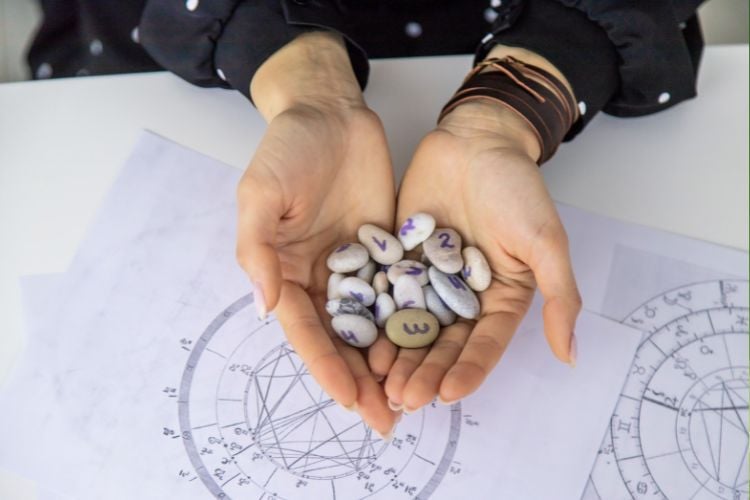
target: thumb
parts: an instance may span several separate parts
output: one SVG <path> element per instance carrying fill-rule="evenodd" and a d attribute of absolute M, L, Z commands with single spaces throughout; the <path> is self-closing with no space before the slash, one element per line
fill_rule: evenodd
<path fill-rule="evenodd" d="M 267 314 L 275 308 L 279 300 L 282 280 L 280 262 L 276 248 L 276 236 L 279 222 L 283 214 L 282 195 L 275 185 L 263 182 L 246 172 L 238 187 L 238 210 L 237 259 L 240 265 L 248 275 L 254 287 L 255 303 L 259 318 L 263 319 Z"/>
<path fill-rule="evenodd" d="M 564 231 L 560 225 L 554 237 L 543 239 L 538 247 L 539 254 L 531 267 L 540 290 L 544 299 L 543 314 L 545 335 L 552 351 L 557 358 L 575 367 L 577 351 L 576 340 L 574 330 L 577 317 L 581 309 L 582 302 L 576 283 L 569 254 L 567 239 Z"/>

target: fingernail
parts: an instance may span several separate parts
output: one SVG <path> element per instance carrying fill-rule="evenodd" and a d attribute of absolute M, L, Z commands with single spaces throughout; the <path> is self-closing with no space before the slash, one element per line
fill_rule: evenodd
<path fill-rule="evenodd" d="M 400 411 L 404 408 L 402 404 L 398 404 L 388 399 L 387 403 L 389 408 L 393 411 L 396 412 L 396 411 Z"/>
<path fill-rule="evenodd" d="M 352 412 L 352 411 L 356 411 L 358 407 L 356 400 L 355 402 L 348 406 L 346 406 L 342 404 L 339 403 L 339 407 L 340 406 L 347 411 Z"/>
<path fill-rule="evenodd" d="M 437 400 L 440 404 L 448 406 L 452 405 L 459 401 L 459 399 L 457 399 L 449 401 L 445 400 L 440 396 L 438 394 Z"/>
<path fill-rule="evenodd" d="M 571 333 L 569 352 L 569 359 L 570 359 L 569 363 L 572 368 L 576 368 L 577 356 L 577 342 L 575 332 Z"/>
<path fill-rule="evenodd" d="M 387 443 L 391 442 L 393 438 L 393 431 L 391 430 L 384 434 L 378 431 L 375 432 L 380 436 L 381 439 Z"/>
<path fill-rule="evenodd" d="M 257 313 L 258 319 L 262 321 L 266 319 L 267 313 L 267 308 L 264 294 L 260 284 L 256 282 L 254 285 L 254 301 Z"/>
<path fill-rule="evenodd" d="M 407 415 L 409 415 L 417 411 L 419 409 L 417 408 L 412 408 L 405 406 L 403 406 L 403 413 Z"/>
<path fill-rule="evenodd" d="M 381 382 L 385 379 L 385 375 L 375 375 L 374 377 L 376 381 L 376 382 L 380 383 Z"/>

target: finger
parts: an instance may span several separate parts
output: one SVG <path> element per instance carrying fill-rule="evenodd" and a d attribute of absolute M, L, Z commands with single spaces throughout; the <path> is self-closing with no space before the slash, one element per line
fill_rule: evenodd
<path fill-rule="evenodd" d="M 362 351 L 347 344 L 339 338 L 332 328 L 329 321 L 323 320 L 322 324 L 332 339 L 334 345 L 348 365 L 357 386 L 357 401 L 355 407 L 362 419 L 384 439 L 388 440 L 397 416 L 389 409 L 383 388 L 366 362 Z M 322 293 L 311 298 L 320 318 L 329 318 L 325 308 L 325 294 Z"/>
<path fill-rule="evenodd" d="M 388 403 L 390 408 L 395 411 L 401 410 L 403 405 L 403 390 L 408 380 L 428 353 L 429 348 L 425 347 L 426 348 L 410 349 L 403 348 L 399 350 L 397 357 L 387 376 L 385 386 L 385 392 L 389 401 Z"/>
<path fill-rule="evenodd" d="M 403 402 L 405 411 L 412 412 L 431 402 L 438 394 L 441 383 L 446 373 L 456 362 L 466 343 L 472 328 L 469 323 L 459 322 L 447 327 L 443 328 L 435 343 L 431 345 L 428 354 L 408 380 L 403 390 Z"/>
<path fill-rule="evenodd" d="M 275 308 L 279 299 L 282 279 L 280 261 L 275 247 L 276 235 L 279 222 L 284 213 L 281 193 L 277 188 L 274 180 L 265 180 L 251 173 L 250 168 L 242 178 L 237 190 L 238 212 L 237 260 L 250 278 L 255 289 L 255 301 L 259 317 L 263 318 L 267 313 Z"/>
<path fill-rule="evenodd" d="M 386 377 L 394 362 L 398 353 L 398 347 L 390 341 L 382 331 L 380 331 L 376 340 L 369 348 L 368 353 L 368 360 L 370 368 L 377 380 L 382 380 Z"/>
<path fill-rule="evenodd" d="M 465 345 L 455 364 L 448 371 L 440 384 L 439 395 L 440 399 L 446 404 L 451 404 L 474 392 L 482 383 L 500 359 L 511 339 L 520 321 L 521 317 L 515 313 L 501 312 L 482 317 L 471 332 Z"/>
<path fill-rule="evenodd" d="M 564 362 L 575 365 L 575 336 L 574 332 L 576 319 L 581 309 L 581 298 L 576 283 L 569 254 L 567 238 L 561 224 L 553 233 L 552 237 L 545 238 L 535 250 L 536 253 L 530 264 L 539 288 L 544 298 L 543 314 L 545 335 L 552 351 L 557 358 Z"/>
<path fill-rule="evenodd" d="M 355 378 L 349 365 L 339 351 L 328 333 L 307 293 L 297 285 L 284 281 L 276 313 L 287 338 L 306 366 L 308 370 L 322 388 L 336 401 L 344 407 L 351 408 L 357 400 L 358 394 Z"/>
<path fill-rule="evenodd" d="M 357 392 L 357 410 L 365 422 L 377 432 L 385 440 L 390 440 L 391 435 L 397 416 L 388 406 L 386 397 L 382 386 L 378 383 L 370 369 L 361 351 L 336 338 L 334 342 L 349 366 L 356 382 Z"/>

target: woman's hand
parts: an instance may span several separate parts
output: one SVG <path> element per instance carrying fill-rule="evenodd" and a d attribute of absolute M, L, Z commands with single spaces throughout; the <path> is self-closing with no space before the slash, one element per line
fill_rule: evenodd
<path fill-rule="evenodd" d="M 480 294 L 481 316 L 477 322 L 462 320 L 444 329 L 436 342 L 428 348 L 398 350 L 380 342 L 371 348 L 370 365 L 375 373 L 387 374 L 385 389 L 392 408 L 403 406 L 405 412 L 414 411 L 438 396 L 443 403 L 452 403 L 475 391 L 499 360 L 531 302 L 535 287 L 539 286 L 545 300 L 543 312 L 546 338 L 554 354 L 563 362 L 575 364 L 574 324 L 581 305 L 569 258 L 566 234 L 535 162 L 540 153 L 539 145 L 530 127 L 513 112 L 494 102 L 475 101 L 462 104 L 444 118 L 438 127 L 422 140 L 407 171 L 399 192 L 397 221 L 402 222 L 412 213 L 423 211 L 434 215 L 440 227 L 453 227 L 464 237 L 464 245 L 478 246 L 486 256 L 493 273 L 491 286 Z"/>
<path fill-rule="evenodd" d="M 237 251 L 238 261 L 253 280 L 260 317 L 274 309 L 290 342 L 320 385 L 336 402 L 349 409 L 357 407 L 365 421 L 381 434 L 387 434 L 393 426 L 395 414 L 388 409 L 382 386 L 377 383 L 361 353 L 338 338 L 332 331 L 325 310 L 328 270 L 325 263 L 328 255 L 341 242 L 355 241 L 358 226 L 370 222 L 390 230 L 394 218 L 395 192 L 391 163 L 383 129 L 378 118 L 365 104 L 349 63 L 348 56 L 340 37 L 325 33 L 315 33 L 299 37 L 275 54 L 260 68 L 251 85 L 251 93 L 260 112 L 269 122 L 268 129 L 238 187 L 239 222 Z"/>

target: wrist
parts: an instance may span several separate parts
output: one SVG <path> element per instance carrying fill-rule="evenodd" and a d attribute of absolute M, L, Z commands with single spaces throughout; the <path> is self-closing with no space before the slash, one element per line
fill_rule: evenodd
<path fill-rule="evenodd" d="M 280 49 L 261 65 L 250 83 L 250 93 L 257 108 L 263 117 L 268 121 L 283 112 L 299 106 L 332 110 L 364 107 L 364 102 L 360 88 L 352 69 L 345 43 L 339 35 L 321 31 L 302 34 Z"/>
<path fill-rule="evenodd" d="M 488 99 L 470 101 L 460 104 L 442 119 L 437 127 L 456 136 L 471 139 L 491 139 L 496 144 L 519 151 L 529 157 L 535 163 L 541 155 L 541 146 L 538 138 L 533 128 L 519 113 L 500 102 Z"/>

